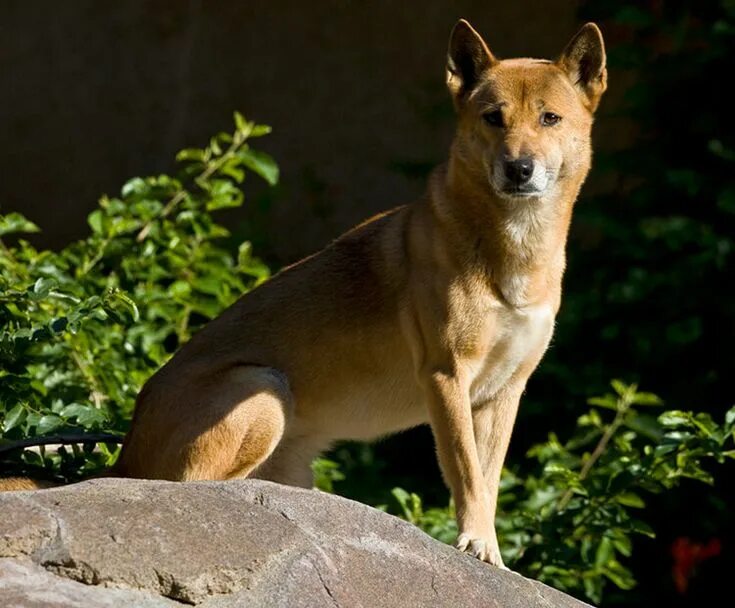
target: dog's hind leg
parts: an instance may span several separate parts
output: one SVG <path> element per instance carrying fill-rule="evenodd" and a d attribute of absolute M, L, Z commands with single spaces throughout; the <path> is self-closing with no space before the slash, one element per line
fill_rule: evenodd
<path fill-rule="evenodd" d="M 217 403 L 210 405 L 216 411 L 222 408 L 229 411 L 219 422 L 196 439 L 190 449 L 184 479 L 224 479 L 248 477 L 255 469 L 269 458 L 282 438 L 289 419 L 293 411 L 293 400 L 285 375 L 271 368 L 248 366 L 228 371 L 226 383 L 216 387 Z M 234 401 L 236 406 L 230 408 Z"/>
<path fill-rule="evenodd" d="M 306 435 L 300 435 L 295 432 L 290 435 L 285 436 L 268 459 L 253 472 L 253 477 L 297 487 L 311 488 L 313 484 L 313 475 L 311 467 L 312 460 L 329 447 L 329 441 Z"/>
<path fill-rule="evenodd" d="M 293 411 L 293 398 L 284 374 L 273 368 L 243 365 L 231 368 L 198 383 L 190 379 L 186 387 L 178 391 L 159 383 L 149 388 L 139 406 L 132 426 L 115 472 L 122 476 L 179 480 L 219 480 L 248 476 L 272 454 L 282 437 Z"/>

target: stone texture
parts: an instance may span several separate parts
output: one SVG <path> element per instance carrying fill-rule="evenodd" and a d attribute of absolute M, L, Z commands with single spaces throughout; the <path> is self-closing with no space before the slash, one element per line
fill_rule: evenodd
<path fill-rule="evenodd" d="M 366 506 L 339 497 L 254 480 L 225 482 L 182 483 L 102 479 L 57 489 L 0 494 L 0 606 L 104 607 L 109 606 L 168 606 L 181 603 L 213 608 L 242 607 L 326 607 L 466 606 L 496 608 L 571 608 L 585 605 L 537 582 L 486 565 L 434 540 L 410 524 Z"/>
<path fill-rule="evenodd" d="M 92 586 L 58 577 L 30 561 L 9 559 L 0 559 L 0 600 L 4 608 L 86 608 L 90 607 L 101 608 L 163 608 L 180 605 L 179 603 L 145 591 L 107 588 L 99 586 Z"/>

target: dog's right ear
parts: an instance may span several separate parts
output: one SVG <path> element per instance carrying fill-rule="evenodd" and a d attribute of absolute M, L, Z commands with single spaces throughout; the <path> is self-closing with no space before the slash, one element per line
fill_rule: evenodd
<path fill-rule="evenodd" d="M 474 89 L 483 73 L 494 64 L 496 60 L 481 37 L 466 20 L 461 19 L 454 27 L 450 36 L 447 64 L 447 85 L 458 107 L 466 96 Z"/>

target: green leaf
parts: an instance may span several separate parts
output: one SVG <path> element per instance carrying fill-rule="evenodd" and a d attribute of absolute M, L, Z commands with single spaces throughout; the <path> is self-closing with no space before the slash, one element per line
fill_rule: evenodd
<path fill-rule="evenodd" d="M 593 409 L 589 411 L 589 413 L 583 415 L 578 418 L 578 425 L 581 427 L 585 427 L 589 426 L 593 427 L 597 429 L 601 428 L 603 424 L 602 419 L 598 411 Z"/>
<path fill-rule="evenodd" d="M 617 551 L 626 557 L 630 557 L 632 552 L 632 542 L 630 536 L 621 536 L 615 539 L 613 543 Z"/>
<path fill-rule="evenodd" d="M 127 306 L 131 313 L 133 318 L 133 322 L 138 322 L 140 318 L 139 310 L 136 304 L 128 295 L 121 291 L 116 289 L 112 292 L 112 296 L 117 300 L 121 301 Z"/>
<path fill-rule="evenodd" d="M 2 425 L 3 432 L 7 432 L 18 426 L 25 420 L 27 413 L 24 407 L 20 403 L 11 409 L 4 417 Z"/>
<path fill-rule="evenodd" d="M 275 162 L 268 154 L 247 148 L 239 151 L 237 155 L 244 165 L 264 179 L 271 185 L 275 185 L 278 181 L 279 177 L 279 169 Z"/>
<path fill-rule="evenodd" d="M 133 195 L 145 193 L 148 189 L 148 185 L 146 183 L 143 179 L 139 177 L 135 177 L 126 182 L 123 186 L 121 190 L 121 194 L 124 199 Z"/>
<path fill-rule="evenodd" d="M 206 158 L 205 151 L 200 149 L 194 148 L 188 148 L 182 150 L 177 154 L 176 159 L 178 162 L 184 161 L 188 161 L 205 162 Z"/>
<path fill-rule="evenodd" d="M 626 384 L 620 380 L 615 379 L 611 381 L 611 385 L 615 391 L 619 396 L 623 396 L 629 391 L 630 387 Z"/>
<path fill-rule="evenodd" d="M 210 194 L 212 198 L 206 203 L 206 211 L 212 211 L 224 208 L 231 208 L 240 206 L 243 198 L 242 193 L 231 181 L 219 179 L 220 180 L 213 180 L 209 183 L 210 187 Z"/>
<path fill-rule="evenodd" d="M 250 130 L 251 124 L 243 116 L 240 112 L 236 111 L 234 113 L 234 120 L 237 131 L 243 131 Z"/>
<path fill-rule="evenodd" d="M 616 497 L 616 501 L 622 505 L 634 508 L 644 508 L 645 504 L 644 500 L 638 495 L 631 492 L 625 492 L 620 494 Z"/>
<path fill-rule="evenodd" d="M 87 220 L 88 224 L 94 233 L 100 235 L 104 234 L 104 227 L 105 219 L 103 213 L 99 208 L 88 215 Z"/>
<path fill-rule="evenodd" d="M 617 399 L 612 395 L 608 394 L 608 395 L 601 397 L 593 397 L 588 399 L 587 404 L 617 411 L 618 407 Z"/>
<path fill-rule="evenodd" d="M 237 167 L 238 163 L 237 159 L 233 159 L 221 167 L 220 171 L 221 173 L 230 177 L 235 180 L 238 184 L 242 182 L 245 178 L 245 172 L 241 169 Z"/>
<path fill-rule="evenodd" d="M 36 430 L 39 435 L 42 435 L 50 433 L 60 427 L 63 423 L 63 419 L 58 416 L 54 415 L 45 415 L 41 417 L 36 426 Z"/>
<path fill-rule="evenodd" d="M 324 458 L 317 458 L 312 461 L 311 466 L 314 479 L 314 487 L 323 491 L 331 493 L 334 491 L 333 484 L 336 481 L 344 480 L 345 476 L 339 469 L 339 464 L 331 460 Z"/>
<path fill-rule="evenodd" d="M 637 405 L 648 406 L 659 406 L 663 405 L 663 401 L 656 395 L 652 393 L 642 392 L 636 392 L 632 399 L 632 402 Z"/>
<path fill-rule="evenodd" d="M 268 134 L 272 132 L 272 128 L 267 125 L 255 125 L 252 129 L 249 136 L 252 137 L 260 137 Z"/>
<path fill-rule="evenodd" d="M 586 596 L 596 603 L 599 603 L 602 594 L 603 580 L 601 577 L 591 578 L 587 577 L 582 580 L 585 593 Z"/>
<path fill-rule="evenodd" d="M 699 413 L 691 417 L 691 420 L 694 425 L 702 431 L 702 433 L 709 437 L 715 435 L 719 430 L 718 425 L 713 420 L 709 414 L 703 413 Z"/>
<path fill-rule="evenodd" d="M 22 328 L 16 331 L 9 335 L 11 335 L 14 341 L 19 340 L 30 339 L 32 336 L 32 330 L 29 328 Z"/>
<path fill-rule="evenodd" d="M 676 410 L 672 410 L 663 413 L 658 419 L 661 424 L 667 427 L 677 427 L 683 425 L 688 425 L 690 422 L 691 416 L 685 412 Z"/>
<path fill-rule="evenodd" d="M 630 571 L 617 562 L 612 560 L 602 571 L 605 576 L 619 588 L 625 590 L 631 590 L 635 585 L 635 580 Z"/>
<path fill-rule="evenodd" d="M 655 538 L 655 533 L 651 526 L 646 523 L 639 520 L 633 520 L 630 522 L 631 530 L 638 534 L 644 535 L 651 538 Z"/>
<path fill-rule="evenodd" d="M 662 436 L 662 428 L 656 417 L 645 414 L 641 414 L 630 409 L 624 421 L 626 427 L 644 436 L 654 442 L 659 442 Z"/>
<path fill-rule="evenodd" d="M 614 548 L 611 539 L 604 536 L 598 546 L 595 556 L 595 564 L 597 567 L 601 567 L 605 565 L 614 558 Z"/>
<path fill-rule="evenodd" d="M 88 407 L 84 412 L 77 416 L 77 423 L 87 428 L 88 428 L 105 423 L 107 421 L 107 417 L 105 413 L 98 409 L 93 407 Z"/>
<path fill-rule="evenodd" d="M 397 501 L 403 512 L 403 517 L 408 521 L 415 524 L 417 523 L 422 511 L 421 500 L 415 493 L 410 493 L 399 487 L 395 487 L 391 492 L 391 493 Z"/>
<path fill-rule="evenodd" d="M 69 418 L 70 417 L 75 417 L 81 415 L 85 413 L 87 409 L 91 408 L 93 406 L 79 404 L 77 403 L 73 403 L 66 406 L 58 413 L 63 417 Z"/>
<path fill-rule="evenodd" d="M 187 298 L 191 292 L 191 286 L 185 281 L 177 280 L 169 286 L 168 293 L 171 297 L 176 298 Z"/>
<path fill-rule="evenodd" d="M 57 282 L 53 279 L 46 278 L 42 277 L 37 280 L 34 284 L 33 288 L 33 292 L 39 299 L 46 297 L 51 290 L 57 286 Z"/>
<path fill-rule="evenodd" d="M 222 288 L 222 282 L 218 277 L 210 275 L 211 276 L 205 276 L 197 277 L 192 280 L 192 287 L 196 290 L 202 293 L 215 296 L 220 295 Z"/>
<path fill-rule="evenodd" d="M 22 214 L 15 212 L 4 215 L 0 215 L 0 237 L 8 234 L 19 233 L 35 233 L 40 231 L 37 225 L 27 219 Z"/>
<path fill-rule="evenodd" d="M 712 140 L 708 143 L 708 147 L 711 153 L 725 160 L 731 161 L 735 161 L 735 151 L 725 146 L 721 140 Z"/>

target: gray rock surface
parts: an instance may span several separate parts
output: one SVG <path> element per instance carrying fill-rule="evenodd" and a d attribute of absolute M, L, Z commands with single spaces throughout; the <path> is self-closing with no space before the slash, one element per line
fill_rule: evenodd
<path fill-rule="evenodd" d="M 0 493 L 0 605 L 4 607 L 84 607 L 197 605 L 206 608 L 246 607 L 405 607 L 572 608 L 586 605 L 541 584 L 489 566 L 436 541 L 409 524 L 375 509 L 335 496 L 253 480 L 222 482 L 180 483 L 115 479 L 99 479 L 61 488 L 31 492 Z"/>

